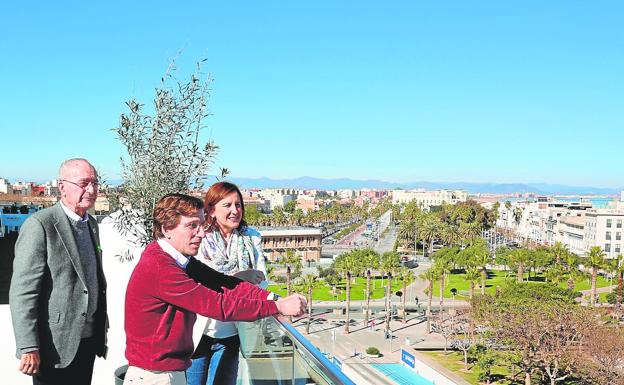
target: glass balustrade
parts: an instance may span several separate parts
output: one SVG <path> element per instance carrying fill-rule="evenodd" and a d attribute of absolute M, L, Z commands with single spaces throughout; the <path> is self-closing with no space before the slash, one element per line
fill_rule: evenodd
<path fill-rule="evenodd" d="M 313 384 L 324 385 L 350 385 L 354 384 L 335 364 L 330 361 L 285 319 L 271 317 L 260 321 L 245 323 L 239 323 L 239 334 L 241 342 L 241 364 L 239 368 L 238 385 L 309 385 Z"/>

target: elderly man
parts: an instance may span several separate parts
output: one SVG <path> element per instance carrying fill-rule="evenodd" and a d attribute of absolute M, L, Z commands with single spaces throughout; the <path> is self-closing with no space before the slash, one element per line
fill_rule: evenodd
<path fill-rule="evenodd" d="M 22 226 L 15 248 L 15 256 L 9 298 L 20 372 L 33 376 L 33 384 L 90 384 L 95 356 L 105 356 L 106 331 L 108 326 L 106 312 L 106 283 L 103 273 L 97 221 L 86 213 L 94 205 L 97 195 L 98 183 L 97 174 L 93 166 L 85 159 L 68 159 L 61 165 L 59 175 L 60 202 L 54 206 L 35 213 Z"/>
<path fill-rule="evenodd" d="M 203 202 L 197 198 L 181 194 L 170 194 L 160 199 L 155 208 L 153 218 L 153 233 L 155 240 L 147 246 L 132 274 L 127 287 L 125 309 L 126 355 L 129 365 L 124 384 L 159 384 L 186 385 L 185 370 L 190 366 L 193 349 L 192 331 L 197 314 L 224 321 L 250 321 L 276 314 L 299 316 L 305 311 L 306 303 L 303 297 L 295 294 L 282 299 L 270 300 L 272 294 L 238 278 L 219 273 L 193 258 L 197 253 L 204 235 L 204 221 Z"/>

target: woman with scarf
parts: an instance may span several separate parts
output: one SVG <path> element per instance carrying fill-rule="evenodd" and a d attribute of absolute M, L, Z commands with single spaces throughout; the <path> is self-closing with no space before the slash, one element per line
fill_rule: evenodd
<path fill-rule="evenodd" d="M 206 193 L 204 203 L 207 220 L 207 229 L 206 236 L 202 241 L 197 259 L 205 263 L 210 267 L 225 274 L 232 275 L 256 285 L 264 284 L 266 279 L 265 261 L 262 250 L 260 233 L 255 229 L 247 226 L 243 219 L 244 209 L 242 194 L 236 185 L 228 182 L 219 182 L 212 185 Z M 240 343 L 235 322 L 224 322 L 208 319 L 201 339 L 192 357 L 192 365 L 187 371 L 187 385 L 236 385 Z"/>

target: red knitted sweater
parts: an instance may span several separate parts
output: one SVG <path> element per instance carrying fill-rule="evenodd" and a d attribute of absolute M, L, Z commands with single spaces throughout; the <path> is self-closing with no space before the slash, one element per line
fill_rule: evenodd
<path fill-rule="evenodd" d="M 172 257 L 167 254 L 156 242 L 151 242 L 146 248 L 132 274 L 127 287 L 125 306 L 126 356 L 130 365 L 149 370 L 166 371 L 179 371 L 188 369 L 193 348 L 192 332 L 197 313 L 215 319 L 225 321 L 251 321 L 278 313 L 275 301 L 266 300 L 269 293 L 237 278 L 221 274 L 205 266 L 199 279 L 202 284 L 191 278 L 186 270 L 178 266 Z"/>

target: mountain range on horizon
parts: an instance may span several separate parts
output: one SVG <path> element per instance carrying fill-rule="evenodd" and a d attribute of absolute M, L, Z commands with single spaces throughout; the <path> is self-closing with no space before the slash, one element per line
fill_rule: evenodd
<path fill-rule="evenodd" d="M 575 186 L 560 184 L 538 183 L 498 183 L 476 182 L 432 182 L 426 181 L 404 182 L 391 182 L 372 179 L 362 180 L 346 178 L 321 178 L 306 176 L 296 178 L 284 179 L 275 179 L 267 177 L 254 178 L 242 177 L 230 177 L 226 179 L 245 189 L 256 188 L 284 188 L 329 190 L 348 189 L 422 189 L 433 190 L 437 189 L 464 190 L 471 194 L 485 193 L 496 194 L 531 193 L 541 195 L 598 195 L 619 196 L 624 186 L 618 188 L 587 186 Z M 119 179 L 106 179 L 105 184 L 118 185 L 123 181 Z M 206 187 L 217 181 L 216 177 L 211 175 L 207 179 Z M 32 180 L 37 183 L 44 183 L 48 180 Z"/>
<path fill-rule="evenodd" d="M 560 184 L 536 183 L 490 183 L 468 182 L 430 182 L 426 181 L 408 182 L 390 182 L 378 180 L 359 180 L 347 178 L 320 178 L 304 176 L 298 178 L 286 179 L 274 179 L 266 177 L 255 178 L 237 177 L 226 178 L 242 188 L 285 188 L 330 190 L 345 189 L 416 189 L 420 188 L 430 190 L 439 189 L 464 190 L 471 194 L 484 193 L 498 194 L 529 193 L 547 195 L 619 195 L 621 191 L 624 191 L 624 187 L 616 188 L 585 186 L 572 186 Z"/>

